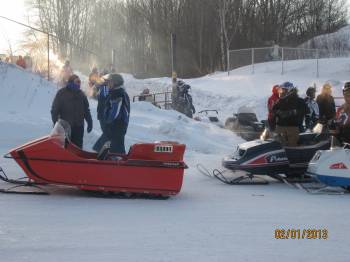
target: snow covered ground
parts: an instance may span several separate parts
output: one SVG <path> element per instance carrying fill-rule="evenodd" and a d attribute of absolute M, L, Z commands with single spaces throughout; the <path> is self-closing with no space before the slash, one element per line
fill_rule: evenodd
<path fill-rule="evenodd" d="M 0 195 L 0 259 L 4 261 L 212 261 L 348 261 L 350 256 L 349 237 L 350 224 L 347 219 L 350 214 L 348 207 L 350 195 L 333 196 L 327 195 L 311 195 L 283 184 L 272 181 L 268 186 L 229 186 L 199 174 L 195 167 L 198 162 L 210 168 L 220 168 L 221 158 L 232 151 L 242 140 L 229 131 L 221 129 L 211 124 L 193 121 L 174 111 L 165 111 L 143 102 L 132 103 L 131 120 L 126 140 L 128 146 L 138 141 L 175 140 L 187 144 L 185 160 L 189 168 L 185 172 L 184 184 L 180 194 L 167 200 L 93 198 L 75 189 L 49 186 L 50 196 Z M 318 86 L 327 81 L 335 85 L 335 93 L 340 95 L 342 83 L 349 79 L 350 59 L 331 59 L 322 61 L 323 71 L 322 78 L 317 79 L 307 65 L 311 61 L 292 61 L 287 63 L 287 75 L 279 75 L 276 62 L 256 65 L 255 74 L 251 76 L 249 67 L 240 68 L 231 72 L 230 76 L 225 73 L 219 73 L 196 79 L 187 80 L 192 86 L 192 93 L 197 111 L 207 108 L 218 109 L 223 120 L 243 105 L 253 106 L 261 120 L 266 116 L 265 104 L 272 85 L 288 80 L 294 82 L 303 94 L 308 86 L 314 83 Z M 49 108 L 58 87 L 15 66 L 0 63 L 0 153 L 5 154 L 13 147 L 48 133 L 52 126 Z M 275 229 L 327 229 L 329 233 L 328 240 L 295 239 L 275 240 Z M 139 80 L 125 74 L 127 92 L 132 96 L 140 93 L 145 86 L 157 91 L 167 90 L 170 82 L 168 78 Z M 90 105 L 94 121 L 94 132 L 85 135 L 84 146 L 89 150 L 100 133 L 96 117 L 96 102 L 91 100 Z M 22 177 L 23 173 L 13 160 L 1 159 L 0 164 L 11 178 Z M 0 182 L 1 187 L 7 186 Z"/>

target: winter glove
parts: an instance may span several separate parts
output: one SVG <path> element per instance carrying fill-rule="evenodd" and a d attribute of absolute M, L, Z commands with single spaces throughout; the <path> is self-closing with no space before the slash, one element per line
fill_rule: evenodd
<path fill-rule="evenodd" d="M 93 127 L 92 123 L 89 123 L 87 127 L 87 133 L 90 133 L 92 131 Z"/>

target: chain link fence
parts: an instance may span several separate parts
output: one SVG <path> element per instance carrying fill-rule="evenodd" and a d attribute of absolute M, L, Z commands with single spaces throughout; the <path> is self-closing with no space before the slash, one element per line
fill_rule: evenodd
<path fill-rule="evenodd" d="M 320 73 L 320 59 L 327 58 L 348 57 L 350 56 L 350 52 L 341 50 L 310 49 L 300 48 L 280 47 L 276 45 L 272 47 L 255 48 L 232 50 L 228 50 L 227 55 L 227 71 L 229 75 L 231 70 L 246 66 L 250 66 L 252 75 L 256 72 L 256 65 L 260 63 L 273 62 L 273 69 L 279 71 L 282 75 L 293 69 L 288 67 L 292 63 L 288 63 L 297 60 L 305 60 L 305 66 L 309 67 L 314 72 L 316 77 L 319 77 Z"/>

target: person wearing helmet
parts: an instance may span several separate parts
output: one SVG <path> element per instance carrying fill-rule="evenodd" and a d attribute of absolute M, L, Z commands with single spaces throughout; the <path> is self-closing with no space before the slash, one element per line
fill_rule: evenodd
<path fill-rule="evenodd" d="M 335 116 L 336 111 L 335 108 L 335 104 L 334 99 L 332 95 L 332 86 L 328 83 L 327 83 L 323 85 L 321 92 L 321 94 L 317 96 L 316 101 L 318 105 L 319 109 L 319 116 L 320 122 L 325 124 L 330 122 Z"/>
<path fill-rule="evenodd" d="M 65 87 L 58 90 L 52 104 L 51 113 L 52 120 L 54 124 L 60 119 L 67 121 L 70 125 L 71 129 L 71 142 L 80 148 L 84 147 L 83 146 L 84 126 L 84 118 L 87 123 L 87 132 L 90 133 L 93 127 L 93 123 L 89 107 L 89 103 L 87 98 L 83 91 L 80 90 L 81 82 L 77 75 L 73 75 L 69 78 Z"/>
<path fill-rule="evenodd" d="M 345 102 L 343 105 L 338 108 L 336 115 L 336 122 L 338 134 L 338 138 L 343 142 L 348 143 L 350 143 L 350 82 L 346 82 L 343 88 L 343 95 Z"/>
<path fill-rule="evenodd" d="M 279 85 L 274 85 L 272 88 L 272 94 L 268 99 L 267 108 L 268 106 L 268 120 L 269 128 L 272 132 L 275 128 L 275 116 L 272 109 L 274 105 L 278 102 L 279 98 Z"/>
<path fill-rule="evenodd" d="M 315 101 L 316 87 L 309 87 L 306 92 L 306 95 L 305 102 L 309 109 L 309 112 L 306 114 L 305 119 L 305 127 L 308 129 L 312 130 L 317 123 L 319 118 L 319 108 L 317 102 Z"/>
<path fill-rule="evenodd" d="M 108 138 L 111 142 L 111 147 L 110 152 L 114 153 L 118 153 L 125 154 L 125 137 L 127 130 L 129 121 L 130 109 L 130 99 L 123 86 L 124 82 L 123 77 L 119 74 L 113 73 L 105 76 L 104 78 L 107 83 L 109 90 L 105 103 L 104 116 L 104 122 L 106 125 L 106 134 Z"/>
<path fill-rule="evenodd" d="M 303 99 L 298 96 L 297 90 L 291 82 L 286 82 L 280 85 L 279 94 L 280 98 L 278 102 L 273 106 L 273 112 L 276 117 L 276 133 L 280 136 L 282 144 L 286 146 L 297 146 L 299 135 L 300 130 L 299 129 L 302 124 L 304 120 L 305 115 L 308 110 L 306 105 Z"/>

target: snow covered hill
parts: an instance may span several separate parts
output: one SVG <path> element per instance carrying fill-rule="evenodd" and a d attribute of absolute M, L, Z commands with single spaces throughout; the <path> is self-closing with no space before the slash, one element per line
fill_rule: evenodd
<path fill-rule="evenodd" d="M 349 52 L 350 50 L 350 25 L 348 25 L 344 27 L 333 33 L 320 35 L 315 37 L 311 39 L 299 46 L 299 47 L 303 48 L 314 49 L 321 49 L 332 50 L 345 51 Z"/>
<path fill-rule="evenodd" d="M 282 256 L 284 261 L 347 261 L 350 255 L 348 231 L 350 226 L 346 219 L 350 214 L 348 207 L 349 196 L 310 195 L 287 185 L 272 181 L 268 186 L 229 186 L 199 174 L 195 167 L 198 162 L 210 168 L 221 168 L 221 158 L 232 151 L 242 140 L 230 132 L 207 123 L 197 122 L 171 110 L 164 111 L 144 102 L 132 103 L 130 124 L 126 139 L 127 146 L 139 141 L 174 140 L 187 144 L 185 160 L 189 168 L 185 173 L 183 188 L 180 194 L 165 201 L 141 199 L 119 199 L 93 198 L 75 189 L 58 187 L 49 188 L 50 196 L 0 195 L 0 256 L 2 261 L 163 261 L 280 261 Z M 340 94 L 342 82 L 348 80 L 350 69 L 350 59 L 332 59 L 321 61 L 321 78 L 317 79 L 308 65 L 309 61 L 292 61 L 287 63 L 288 73 L 282 76 L 277 69 L 277 62 L 256 65 L 255 74 L 251 75 L 249 67 L 240 68 L 231 72 L 230 76 L 225 73 L 218 73 L 200 78 L 187 80 L 192 86 L 193 97 L 197 111 L 206 108 L 219 108 L 223 120 L 234 112 L 242 105 L 254 106 L 260 118 L 266 117 L 265 104 L 272 85 L 288 80 L 298 85 L 300 93 L 304 93 L 307 86 L 315 83 L 319 86 L 327 80 L 335 85 L 335 94 Z M 49 108 L 58 87 L 13 65 L 8 65 L 0 62 L 0 153 L 4 154 L 13 147 L 48 133 L 52 126 Z M 275 240 L 275 229 L 328 229 L 329 239 Z M 158 91 L 166 90 L 171 82 L 168 78 L 137 80 L 125 74 L 126 89 L 131 96 L 140 93 L 145 86 Z M 84 146 L 89 150 L 100 133 L 96 117 L 96 101 L 89 100 L 94 122 L 94 132 L 85 135 Z M 23 173 L 12 160 L 0 159 L 0 165 L 10 177 L 21 177 Z M 0 182 L 0 187 L 7 186 Z"/>

